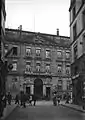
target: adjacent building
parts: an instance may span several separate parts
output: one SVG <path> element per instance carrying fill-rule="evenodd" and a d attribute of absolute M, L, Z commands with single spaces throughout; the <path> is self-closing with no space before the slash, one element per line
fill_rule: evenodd
<path fill-rule="evenodd" d="M 1 29 L 0 42 L 1 40 L 0 49 L 0 53 L 1 59 L 3 56 L 3 45 L 4 41 L 5 29 L 5 25 L 6 17 L 5 4 L 5 0 L 1 0 Z"/>
<path fill-rule="evenodd" d="M 5 44 L 5 51 L 4 55 L 9 49 L 13 48 L 11 55 L 10 55 L 6 58 L 10 64 L 11 62 L 13 66 L 13 67 L 12 71 L 10 71 L 7 77 L 7 91 L 12 91 L 10 92 L 14 95 L 20 91 L 23 90 L 28 93 L 31 94 L 37 94 L 39 97 L 40 98 L 44 97 L 49 98 L 51 98 L 52 93 L 55 89 L 59 95 L 63 95 L 68 92 L 69 94 L 71 91 L 71 85 L 70 87 L 71 81 L 70 61 L 71 56 L 70 52 L 71 50 L 69 46 L 70 44 L 70 38 L 65 36 L 60 36 L 59 34 L 59 30 L 57 30 L 57 35 L 55 35 L 40 33 L 25 31 L 22 30 L 22 26 L 20 26 L 20 29 L 11 29 L 5 28 L 6 32 L 5 39 L 6 39 Z"/>
<path fill-rule="evenodd" d="M 73 103 L 78 104 L 83 104 L 83 103 L 85 99 L 85 0 L 71 0 L 70 9 L 69 7 L 70 17 L 70 33 L 71 47 L 71 51 L 72 55 L 71 60 L 71 66 L 72 78 L 73 94 Z"/>

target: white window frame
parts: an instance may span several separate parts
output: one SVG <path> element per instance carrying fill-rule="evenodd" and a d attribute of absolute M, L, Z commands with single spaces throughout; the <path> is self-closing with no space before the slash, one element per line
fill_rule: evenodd
<path fill-rule="evenodd" d="M 50 49 L 46 49 L 46 58 L 50 58 L 51 56 L 50 57 L 51 53 Z"/>
<path fill-rule="evenodd" d="M 60 58 L 62 57 L 62 50 L 57 50 L 57 57 Z M 60 55 L 58 54 L 61 53 Z"/>
<path fill-rule="evenodd" d="M 12 71 L 17 71 L 17 61 L 13 61 L 13 64 L 12 62 L 13 67 Z"/>
<path fill-rule="evenodd" d="M 31 54 L 31 47 L 26 46 L 26 56 L 30 56 Z"/>

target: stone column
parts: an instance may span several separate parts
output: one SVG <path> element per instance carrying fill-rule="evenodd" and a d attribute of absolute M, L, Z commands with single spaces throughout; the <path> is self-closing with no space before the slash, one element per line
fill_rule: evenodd
<path fill-rule="evenodd" d="M 46 95 L 46 87 L 47 86 L 43 85 L 43 95 Z"/>
<path fill-rule="evenodd" d="M 34 94 L 34 85 L 31 85 L 31 94 Z"/>

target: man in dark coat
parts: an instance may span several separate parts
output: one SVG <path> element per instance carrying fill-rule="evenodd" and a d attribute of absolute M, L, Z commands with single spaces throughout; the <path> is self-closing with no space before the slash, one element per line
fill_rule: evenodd
<path fill-rule="evenodd" d="M 37 95 L 35 93 L 32 97 L 32 99 L 34 102 L 34 107 L 36 105 L 37 97 Z"/>

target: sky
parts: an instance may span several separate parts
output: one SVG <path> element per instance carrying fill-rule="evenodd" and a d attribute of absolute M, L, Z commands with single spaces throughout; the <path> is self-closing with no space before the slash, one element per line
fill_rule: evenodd
<path fill-rule="evenodd" d="M 7 28 L 18 29 L 19 26 L 22 25 L 22 30 L 36 32 L 51 34 L 54 34 L 55 36 L 57 28 L 59 29 L 59 34 L 62 36 L 70 36 L 70 32 L 69 23 L 70 25 L 69 18 L 69 12 L 70 0 L 5 0 L 6 5 L 6 20 L 5 27 Z"/>

